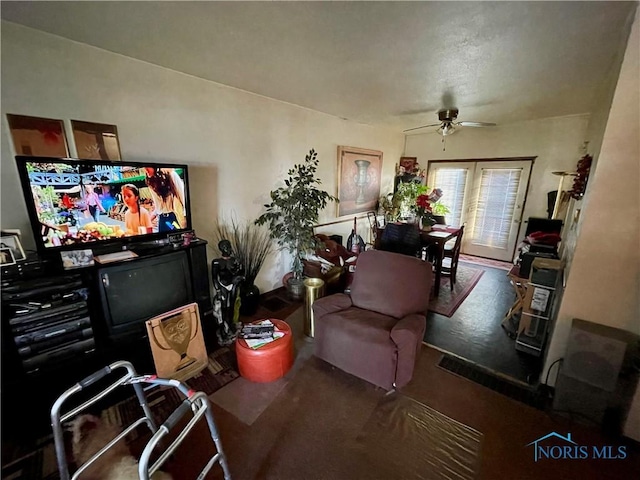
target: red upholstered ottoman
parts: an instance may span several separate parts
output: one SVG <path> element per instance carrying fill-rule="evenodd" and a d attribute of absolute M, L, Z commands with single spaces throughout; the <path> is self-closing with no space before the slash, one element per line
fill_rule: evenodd
<path fill-rule="evenodd" d="M 282 377 L 289 371 L 293 364 L 294 356 L 292 332 L 288 324 L 282 320 L 274 319 L 269 319 L 275 326 L 279 330 L 285 332 L 284 336 L 256 349 L 249 348 L 244 339 L 239 339 L 236 343 L 236 353 L 240 375 L 248 380 L 255 382 L 270 382 Z"/>

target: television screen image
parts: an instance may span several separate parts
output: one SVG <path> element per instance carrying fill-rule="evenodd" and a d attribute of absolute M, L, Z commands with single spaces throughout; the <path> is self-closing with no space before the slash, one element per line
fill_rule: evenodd
<path fill-rule="evenodd" d="M 184 165 L 43 158 L 18 156 L 17 161 L 24 192 L 33 227 L 40 247 L 46 249 L 55 249 L 87 244 L 123 240 L 138 240 L 144 237 L 190 229 L 187 167 Z"/>

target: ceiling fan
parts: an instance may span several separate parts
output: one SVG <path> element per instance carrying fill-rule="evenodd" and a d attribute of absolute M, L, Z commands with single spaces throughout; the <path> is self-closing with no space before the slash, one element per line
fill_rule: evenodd
<path fill-rule="evenodd" d="M 437 112 L 440 123 L 436 123 L 408 129 L 402 132 L 406 132 L 429 127 L 438 126 L 437 132 L 444 137 L 455 133 L 457 127 L 484 127 L 495 126 L 495 123 L 483 122 L 473 122 L 467 121 L 455 122 L 458 116 L 459 110 L 455 108 L 443 109 Z"/>

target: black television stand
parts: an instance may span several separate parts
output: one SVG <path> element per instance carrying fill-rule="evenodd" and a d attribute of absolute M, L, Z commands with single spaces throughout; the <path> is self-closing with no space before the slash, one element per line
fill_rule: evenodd
<path fill-rule="evenodd" d="M 133 251 L 140 250 L 151 250 L 166 247 L 169 243 L 168 239 L 164 238 L 166 239 L 161 239 L 150 241 L 141 242 L 126 244 L 122 246 L 122 250 L 129 250 Z"/>
<path fill-rule="evenodd" d="M 200 240 L 187 246 L 158 245 L 130 246 L 139 256 L 126 261 L 117 261 L 74 270 L 63 270 L 60 265 L 49 264 L 47 268 L 27 276 L 3 277 L 2 306 L 2 391 L 22 392 L 6 404 L 24 413 L 20 418 L 30 414 L 31 407 L 46 411 L 57 395 L 90 373 L 116 360 L 131 360 L 141 373 L 154 373 L 150 345 L 146 335 L 145 321 L 158 314 L 155 310 L 147 316 L 145 305 L 168 310 L 181 306 L 167 303 L 167 288 L 161 293 L 150 287 L 154 282 L 162 288 L 169 283 L 169 290 L 180 288 L 179 302 L 198 304 L 204 337 L 209 351 L 215 350 L 215 327 L 206 254 L 206 241 Z M 163 262 L 168 263 L 171 257 L 184 266 L 180 271 L 185 278 L 180 287 L 176 283 L 163 279 L 172 273 L 162 274 Z M 54 307 L 43 311 L 42 320 L 21 304 L 37 305 L 49 303 Z M 133 307 L 139 310 L 132 318 L 135 324 L 120 324 L 121 315 L 130 314 Z M 108 274 L 111 285 L 117 290 L 109 297 L 101 277 Z M 108 302 L 121 295 L 125 299 L 115 306 L 121 313 L 114 313 Z M 58 335 L 58 325 L 65 328 L 64 335 Z M 128 272 L 140 280 L 131 279 Z M 22 315 L 35 318 L 17 318 Z M 25 397 L 34 400 L 25 403 Z M 58 336 L 50 337 L 52 331 Z"/>

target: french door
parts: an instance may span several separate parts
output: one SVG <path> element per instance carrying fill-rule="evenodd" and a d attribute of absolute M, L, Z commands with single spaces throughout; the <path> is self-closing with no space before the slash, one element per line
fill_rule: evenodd
<path fill-rule="evenodd" d="M 428 186 L 442 189 L 444 193 L 441 202 L 449 208 L 450 212 L 446 217 L 450 225 L 465 225 L 462 247 L 463 253 L 511 262 L 517 239 L 532 162 L 528 160 L 509 161 L 441 162 L 429 164 Z"/>

